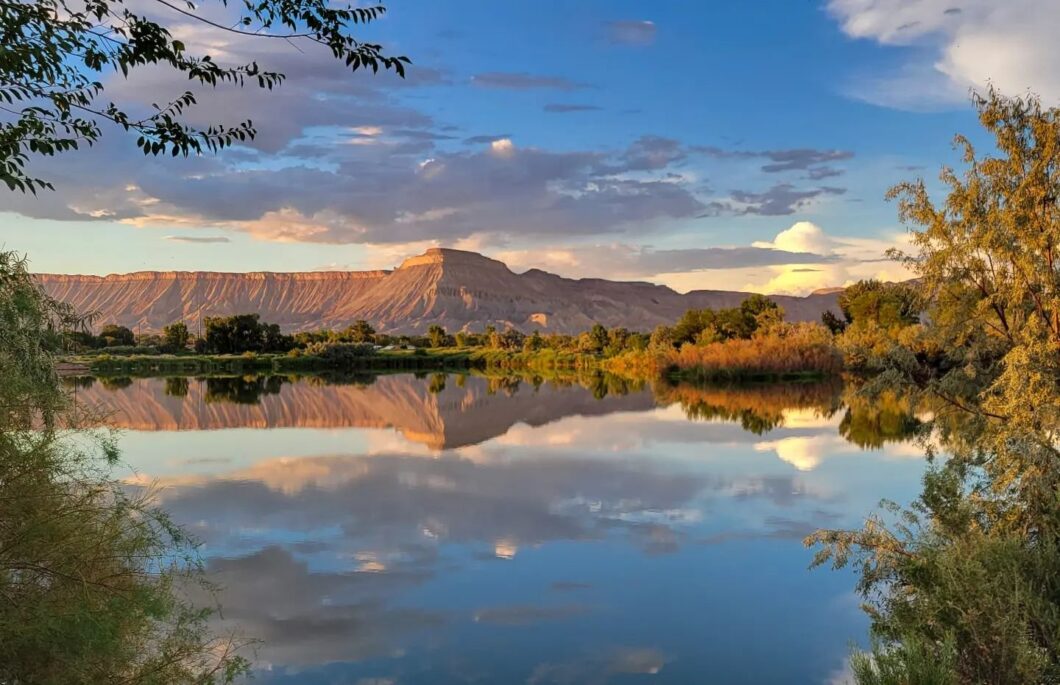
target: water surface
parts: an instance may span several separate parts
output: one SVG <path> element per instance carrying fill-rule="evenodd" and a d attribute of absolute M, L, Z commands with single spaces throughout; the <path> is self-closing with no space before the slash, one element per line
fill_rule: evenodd
<path fill-rule="evenodd" d="M 97 380 L 77 388 L 79 401 L 108 410 L 111 422 L 125 429 L 121 443 L 136 482 L 158 482 L 164 506 L 202 540 L 210 571 L 223 585 L 224 619 L 260 640 L 257 683 L 840 683 L 850 642 L 864 640 L 866 625 L 850 573 L 806 569 L 811 556 L 800 540 L 817 527 L 856 527 L 882 497 L 904 502 L 915 496 L 924 464 L 917 447 L 898 440 L 909 417 L 864 416 L 847 411 L 837 385 L 720 389 L 652 387 L 605 379 L 562 384 L 478 377 L 396 375 L 333 381 L 311 378 Z"/>

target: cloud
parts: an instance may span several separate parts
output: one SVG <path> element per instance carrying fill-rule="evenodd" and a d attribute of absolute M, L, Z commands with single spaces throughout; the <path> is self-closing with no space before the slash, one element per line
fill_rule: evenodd
<path fill-rule="evenodd" d="M 509 158 L 515 154 L 515 146 L 511 139 L 507 138 L 502 138 L 492 141 L 490 144 L 490 149 L 491 153 L 498 157 L 505 158 Z"/>
<path fill-rule="evenodd" d="M 722 159 L 747 159 L 762 158 L 771 160 L 760 168 L 767 173 L 778 173 L 801 170 L 809 171 L 809 178 L 823 178 L 841 174 L 842 170 L 826 165 L 826 163 L 848 160 L 854 157 L 854 152 L 847 150 L 803 148 L 777 149 L 755 151 L 723 148 L 715 146 L 695 146 L 691 150 L 711 157 Z"/>
<path fill-rule="evenodd" d="M 682 291 L 702 289 L 733 289 L 736 283 L 739 290 L 774 294 L 805 295 L 816 290 L 848 285 L 860 279 L 873 278 L 888 281 L 905 280 L 912 277 L 903 265 L 884 258 L 884 253 L 888 248 L 906 246 L 909 239 L 906 233 L 898 233 L 879 238 L 832 236 L 815 224 L 802 220 L 781 231 L 771 240 L 753 241 L 751 248 L 760 252 L 747 253 L 747 248 L 726 248 L 731 259 L 720 259 L 721 264 L 711 268 L 683 270 L 689 264 L 678 258 L 671 258 L 672 270 L 652 275 L 652 280 Z M 746 258 L 747 254 L 776 256 L 776 260 Z M 546 249 L 541 254 L 550 254 Z"/>
<path fill-rule="evenodd" d="M 570 113 L 590 111 L 598 111 L 603 108 L 594 105 L 567 103 L 549 103 L 543 106 L 543 111 L 551 113 Z"/>
<path fill-rule="evenodd" d="M 796 252 L 816 252 L 824 254 L 830 254 L 836 245 L 834 240 L 825 234 L 823 230 L 817 225 L 807 221 L 799 221 L 778 234 L 773 241 L 757 241 L 752 243 L 753 247 Z"/>
<path fill-rule="evenodd" d="M 512 134 L 510 133 L 502 133 L 500 134 L 493 134 L 477 135 L 464 138 L 464 142 L 468 144 L 490 144 L 498 140 L 511 138 Z"/>
<path fill-rule="evenodd" d="M 652 135 L 644 135 L 635 140 L 621 156 L 623 166 L 612 171 L 619 172 L 655 170 L 662 169 L 685 159 L 688 153 L 680 143 L 675 139 Z"/>
<path fill-rule="evenodd" d="M 615 44 L 637 46 L 651 45 L 656 40 L 657 28 L 653 21 L 643 20 L 608 21 L 605 25 L 609 41 Z"/>
<path fill-rule="evenodd" d="M 196 243 L 207 244 L 218 243 L 229 243 L 230 239 L 223 236 L 193 236 L 169 235 L 162 239 L 175 242 Z"/>
<path fill-rule="evenodd" d="M 990 82 L 1007 94 L 1035 92 L 1052 104 L 1060 101 L 1060 45 L 1055 39 L 1054 28 L 1060 21 L 1060 4 L 1049 0 L 962 0 L 959 7 L 951 0 L 830 0 L 827 9 L 847 36 L 873 41 L 882 45 L 904 47 L 906 61 L 891 72 L 854 75 L 850 91 L 853 96 L 878 104 L 908 109 L 926 109 L 949 106 L 966 101 L 968 88 L 982 89 Z"/>
<path fill-rule="evenodd" d="M 762 155 L 768 157 L 772 162 L 763 166 L 762 171 L 769 173 L 774 173 L 793 170 L 807 169 L 814 165 L 823 163 L 849 159 L 853 157 L 853 152 L 841 150 L 791 149 L 786 150 L 776 150 L 763 152 Z"/>
<path fill-rule="evenodd" d="M 58 195 L 34 201 L 9 194 L 0 199 L 0 208 L 38 218 L 118 221 L 141 227 L 208 227 L 242 231 L 268 241 L 388 244 L 428 240 L 451 242 L 484 237 L 493 242 L 547 235 L 588 235 L 648 230 L 668 219 L 690 219 L 706 211 L 695 184 L 671 173 L 668 165 L 679 163 L 687 154 L 676 141 L 647 136 L 616 152 L 581 150 L 554 151 L 514 145 L 506 135 L 473 136 L 471 140 L 489 144 L 470 150 L 442 149 L 425 139 L 408 146 L 392 142 L 386 125 L 364 124 L 381 128 L 376 145 L 336 145 L 326 140 L 287 147 L 281 154 L 262 156 L 252 163 L 226 155 L 185 160 L 159 159 L 146 166 L 136 149 L 113 137 L 86 151 L 57 160 L 41 160 L 40 173 L 56 180 Z M 307 157 L 290 157 L 287 153 L 296 149 Z"/>
<path fill-rule="evenodd" d="M 585 84 L 577 83 L 562 77 L 537 75 L 520 72 L 487 72 L 473 75 L 471 79 L 472 84 L 484 88 L 517 90 L 540 89 L 549 89 L 569 91 L 584 88 Z"/>
<path fill-rule="evenodd" d="M 795 263 L 815 264 L 834 261 L 838 258 L 829 254 L 798 250 L 790 251 L 766 245 L 727 247 L 662 249 L 618 243 L 569 247 L 551 247 L 496 252 L 495 256 L 514 268 L 540 268 L 571 277 L 603 277 L 625 279 L 641 279 L 664 273 L 771 266 Z"/>
<path fill-rule="evenodd" d="M 724 214 L 775 216 L 789 215 L 807 208 L 817 199 L 832 195 L 842 195 L 847 191 L 842 188 L 823 186 L 818 188 L 798 189 L 790 183 L 781 183 L 761 192 L 742 190 L 732 190 L 728 199 L 715 201 L 708 204 L 704 216 L 719 216 Z"/>

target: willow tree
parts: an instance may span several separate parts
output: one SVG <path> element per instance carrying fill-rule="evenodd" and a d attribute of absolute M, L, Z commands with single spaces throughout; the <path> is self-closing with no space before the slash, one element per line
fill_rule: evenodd
<path fill-rule="evenodd" d="M 806 542 L 821 545 L 815 563 L 857 564 L 877 643 L 875 658 L 855 658 L 858 682 L 1040 683 L 1060 681 L 1060 454 L 1056 445 L 1060 415 L 1060 110 L 1043 107 L 1036 97 L 1007 98 L 992 90 L 974 99 L 981 124 L 994 138 L 993 150 L 981 155 L 966 137 L 955 138 L 965 166 L 962 174 L 946 167 L 940 177 L 949 190 L 943 202 L 934 202 L 923 181 L 903 183 L 890 190 L 903 221 L 911 226 L 913 251 L 895 254 L 917 275 L 927 304 L 927 323 L 906 346 L 880 362 L 874 389 L 898 386 L 918 393 L 935 414 L 927 435 L 946 454 L 927 471 L 922 495 L 908 511 L 889 506 L 896 516 L 873 517 L 862 531 L 819 531 Z M 915 344 L 937 350 L 929 365 L 910 348 Z M 946 677 L 938 679 L 938 664 L 946 665 Z"/>
<path fill-rule="evenodd" d="M 237 640 L 209 632 L 210 607 L 200 607 L 190 599 L 205 584 L 192 542 L 142 495 L 130 491 L 112 477 L 110 468 L 117 456 L 109 433 L 89 427 L 61 387 L 53 361 L 67 327 L 78 324 L 72 310 L 46 296 L 26 270 L 25 262 L 10 253 L 0 253 L 0 662 L 0 682 L 16 684 L 181 683 L 209 684 L 230 681 L 247 670 L 248 662 L 237 652 Z"/>

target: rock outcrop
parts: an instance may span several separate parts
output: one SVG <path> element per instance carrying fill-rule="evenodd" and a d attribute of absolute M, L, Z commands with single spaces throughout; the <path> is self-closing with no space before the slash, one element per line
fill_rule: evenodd
<path fill-rule="evenodd" d="M 570 279 L 536 269 L 516 274 L 503 263 L 477 253 L 436 247 L 390 271 L 277 273 L 145 272 L 104 276 L 42 274 L 37 277 L 49 294 L 83 312 L 95 312 L 98 324 L 115 323 L 151 333 L 174 321 L 186 321 L 193 330 L 202 317 L 256 312 L 266 321 L 278 323 L 287 331 L 344 327 L 362 318 L 384 332 L 422 332 L 433 323 L 451 330 L 481 330 L 485 325 L 575 334 L 597 323 L 647 331 L 662 323 L 671 323 L 689 308 L 736 306 L 748 293 L 728 291 L 694 291 L 682 294 L 667 287 L 645 282 L 622 282 L 599 279 Z M 774 296 L 792 321 L 817 320 L 826 309 L 837 310 L 838 290 L 830 289 L 804 297 Z"/>

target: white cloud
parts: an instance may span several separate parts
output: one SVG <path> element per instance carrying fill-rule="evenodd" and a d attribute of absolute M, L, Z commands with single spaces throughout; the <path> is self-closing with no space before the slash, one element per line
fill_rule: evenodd
<path fill-rule="evenodd" d="M 1049 103 L 1060 101 L 1060 42 L 1055 39 L 1055 28 L 1060 22 L 1060 2 L 1052 0 L 871 0 L 829 0 L 828 9 L 847 35 L 888 45 L 911 47 L 909 61 L 892 74 L 858 76 L 858 83 L 850 89 L 852 95 L 871 102 L 909 109 L 919 109 L 965 100 L 969 88 L 981 89 L 991 82 L 1006 94 L 1038 93 Z"/>
<path fill-rule="evenodd" d="M 351 130 L 359 135 L 372 137 L 380 135 L 384 130 L 378 126 L 354 126 Z"/>
<path fill-rule="evenodd" d="M 834 250 L 834 241 L 817 225 L 808 221 L 800 221 L 795 223 L 789 228 L 777 234 L 773 241 L 756 241 L 752 243 L 752 247 L 768 248 L 793 252 L 807 252 L 828 255 Z"/>
<path fill-rule="evenodd" d="M 908 234 L 895 232 L 869 238 L 832 236 L 815 223 L 800 221 L 781 231 L 771 240 L 754 242 L 749 246 L 660 249 L 624 243 L 565 246 L 547 245 L 531 249 L 511 249 L 493 252 L 492 256 L 505 262 L 516 271 L 539 268 L 569 277 L 599 277 L 624 280 L 647 280 L 666 285 L 680 292 L 701 289 L 738 290 L 777 294 L 804 295 L 818 289 L 845 286 L 862 279 L 872 278 L 898 282 L 912 277 L 902 265 L 885 258 L 887 248 L 908 246 Z"/>
<path fill-rule="evenodd" d="M 512 156 L 515 151 L 515 146 L 511 139 L 506 138 L 502 138 L 491 142 L 490 146 L 492 154 L 499 157 L 506 158 Z"/>

